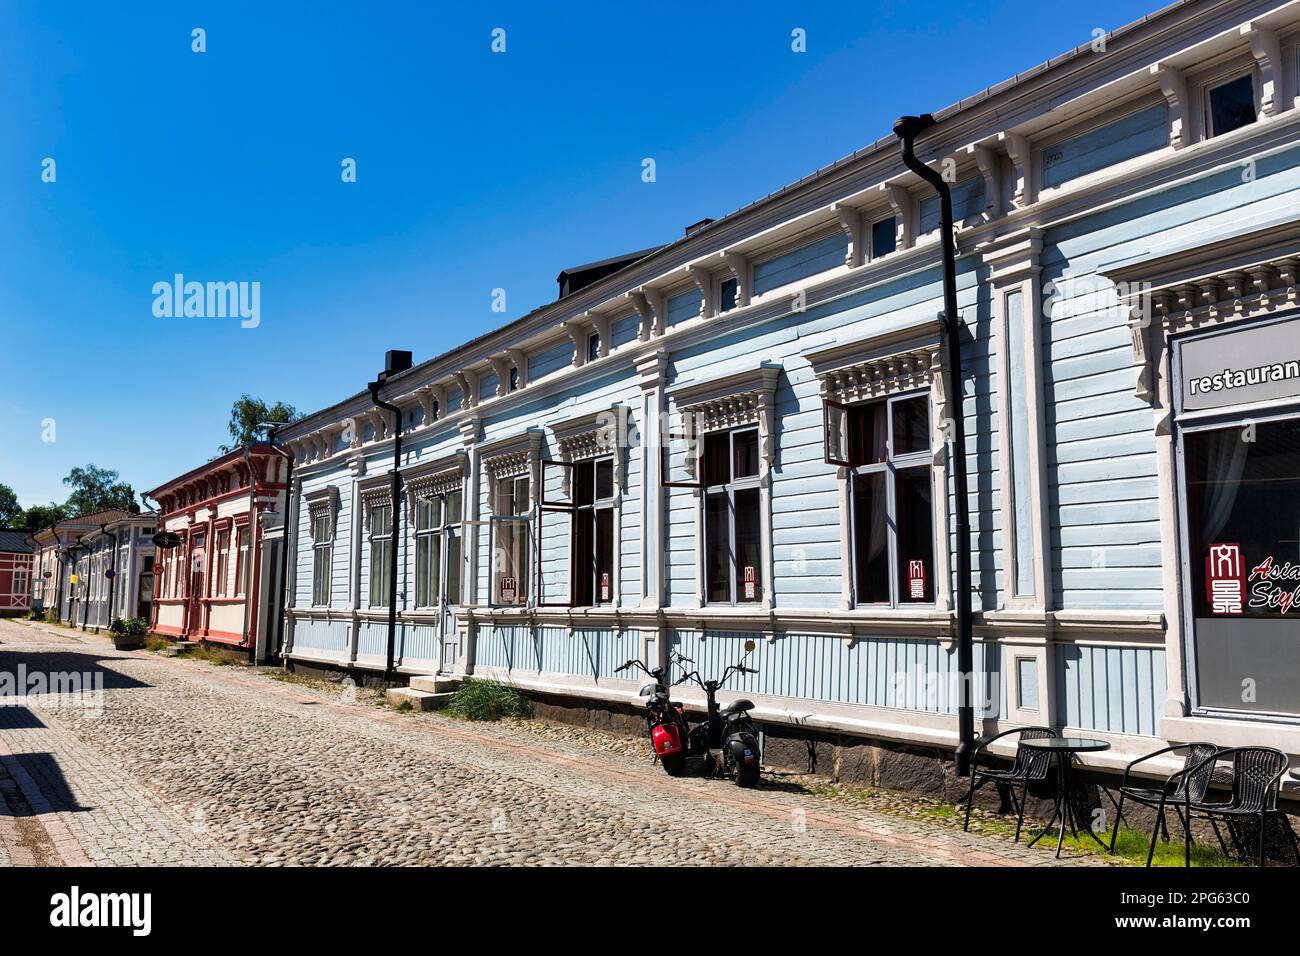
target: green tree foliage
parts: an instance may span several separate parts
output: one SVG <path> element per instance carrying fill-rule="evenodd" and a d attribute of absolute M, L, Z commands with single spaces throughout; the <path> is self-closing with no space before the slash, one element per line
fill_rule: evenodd
<path fill-rule="evenodd" d="M 119 473 L 115 470 L 100 468 L 92 463 L 84 467 L 75 467 L 62 482 L 73 489 L 67 500 L 67 507 L 76 515 L 83 515 L 108 509 L 130 510 L 135 505 L 135 493 L 131 486 L 119 480 Z"/>
<path fill-rule="evenodd" d="M 68 506 L 51 502 L 47 505 L 35 505 L 27 508 L 22 523 L 24 527 L 34 530 L 38 530 L 50 527 L 50 526 L 73 515 Z"/>
<path fill-rule="evenodd" d="M 24 512 L 13 489 L 6 485 L 0 483 L 0 527 L 21 527 Z"/>
<path fill-rule="evenodd" d="M 299 415 L 293 406 L 278 401 L 272 406 L 268 406 L 263 400 L 252 397 L 245 393 L 232 405 L 228 428 L 232 443 L 228 445 L 222 445 L 220 449 L 222 453 L 228 453 L 253 440 L 261 430 L 258 425 L 265 422 L 287 423 Z"/>

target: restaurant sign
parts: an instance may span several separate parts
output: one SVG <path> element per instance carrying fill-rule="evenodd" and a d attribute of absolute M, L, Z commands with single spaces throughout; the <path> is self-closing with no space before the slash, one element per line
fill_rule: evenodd
<path fill-rule="evenodd" d="M 1232 328 L 1221 333 L 1195 336 L 1178 342 L 1179 370 L 1178 412 L 1200 411 L 1300 397 L 1300 315 L 1283 320 Z"/>

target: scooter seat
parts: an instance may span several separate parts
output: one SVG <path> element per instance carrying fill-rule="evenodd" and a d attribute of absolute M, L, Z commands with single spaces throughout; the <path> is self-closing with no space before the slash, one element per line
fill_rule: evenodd
<path fill-rule="evenodd" d="M 750 711 L 755 707 L 754 703 L 747 699 L 737 699 L 724 707 L 721 712 L 725 714 L 731 714 Z"/>

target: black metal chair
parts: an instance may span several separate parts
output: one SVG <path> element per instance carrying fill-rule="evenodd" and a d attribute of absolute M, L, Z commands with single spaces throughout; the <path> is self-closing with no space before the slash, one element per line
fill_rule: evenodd
<path fill-rule="evenodd" d="M 1208 819 L 1225 854 L 1229 852 L 1216 821 L 1222 820 L 1229 825 L 1235 847 L 1245 856 L 1246 852 L 1232 824 L 1241 821 L 1257 822 L 1259 827 L 1257 858 L 1258 865 L 1263 868 L 1266 824 L 1269 818 L 1278 819 L 1289 838 L 1296 861 L 1300 866 L 1300 849 L 1285 813 L 1276 806 L 1281 779 L 1288 766 L 1288 757 L 1278 749 L 1263 747 L 1239 747 L 1220 750 L 1191 771 L 1194 775 L 1207 765 L 1212 771 L 1219 760 L 1231 758 L 1231 790 L 1227 801 L 1192 800 L 1190 792 L 1184 795 L 1183 808 L 1188 830 L 1185 845 L 1185 865 L 1190 866 L 1190 826 L 1192 813 L 1200 813 Z"/>
<path fill-rule="evenodd" d="M 968 830 L 974 794 L 980 785 L 987 782 L 1006 787 L 1017 816 L 1015 840 L 1018 841 L 1023 825 L 1026 798 L 1030 782 L 1045 781 L 1051 768 L 1051 755 L 1044 751 L 1035 751 L 1018 746 L 1014 761 L 1010 769 L 998 770 L 989 768 L 979 769 L 978 762 L 980 753 L 997 740 L 1013 734 L 1019 735 L 1018 740 L 1052 738 L 1059 735 L 1053 728 L 1042 726 L 1032 726 L 1009 730 L 987 738 L 980 737 L 972 757 L 970 770 L 971 782 L 966 803 L 964 830 Z M 1017 785 L 1020 791 L 1020 799 L 1016 798 Z"/>
<path fill-rule="evenodd" d="M 1194 803 L 1202 800 L 1207 792 L 1213 775 L 1214 763 L 1206 761 L 1217 753 L 1218 749 L 1213 743 L 1193 742 L 1163 748 L 1140 757 L 1127 764 L 1120 787 L 1115 819 L 1109 849 L 1113 854 L 1122 817 L 1124 803 L 1126 799 L 1153 809 L 1156 813 L 1146 865 L 1151 865 L 1158 836 L 1163 827 L 1166 842 L 1169 836 L 1165 815 L 1166 805 L 1171 802 L 1187 836 L 1189 824 L 1183 815 L 1182 805 L 1189 796 Z M 1168 776 L 1159 788 L 1130 786 L 1130 776 L 1136 766 L 1155 757 L 1186 749 L 1184 767 Z"/>

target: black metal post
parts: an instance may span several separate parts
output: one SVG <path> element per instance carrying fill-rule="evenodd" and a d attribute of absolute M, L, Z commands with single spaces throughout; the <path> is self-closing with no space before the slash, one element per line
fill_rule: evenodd
<path fill-rule="evenodd" d="M 113 532 L 110 536 L 113 542 L 110 554 L 109 568 L 105 571 L 112 570 L 114 576 L 106 578 L 109 590 L 108 619 L 108 625 L 111 629 L 115 607 L 116 581 L 116 559 L 119 542 L 117 533 Z M 101 524 L 101 530 L 107 535 L 106 524 Z"/>
<path fill-rule="evenodd" d="M 287 591 L 288 576 L 289 526 L 289 509 L 294 502 L 292 485 L 294 456 L 275 444 L 276 437 L 283 423 L 269 429 L 267 440 L 272 449 L 282 456 L 286 462 L 284 501 L 285 511 L 282 520 L 282 542 L 280 560 L 279 590 L 281 605 L 276 619 L 275 648 L 273 652 L 283 663 L 285 620 L 288 614 L 289 598 Z M 269 640 L 267 651 L 271 651 Z"/>
<path fill-rule="evenodd" d="M 969 775 L 971 756 L 974 746 L 974 712 L 971 686 L 974 679 L 971 593 L 972 586 L 970 526 L 962 380 L 961 323 L 957 308 L 955 262 L 954 220 L 950 187 L 942 176 L 917 158 L 914 148 L 916 136 L 936 124 L 930 113 L 919 116 L 905 116 L 895 122 L 894 131 L 901 141 L 903 161 L 907 167 L 934 187 L 940 198 L 944 315 L 948 352 L 947 389 L 952 421 L 946 430 L 950 429 L 955 498 L 954 525 L 956 544 L 956 618 L 958 665 L 960 675 L 958 717 L 959 742 L 955 757 L 955 770 L 960 777 Z"/>
<path fill-rule="evenodd" d="M 392 678 L 395 654 L 398 554 L 400 539 L 400 518 L 402 427 L 401 408 L 378 397 L 382 379 L 367 384 L 371 397 L 376 406 L 391 412 L 393 417 L 394 450 L 391 493 L 391 532 L 389 581 L 387 654 L 384 680 L 387 684 Z"/>

